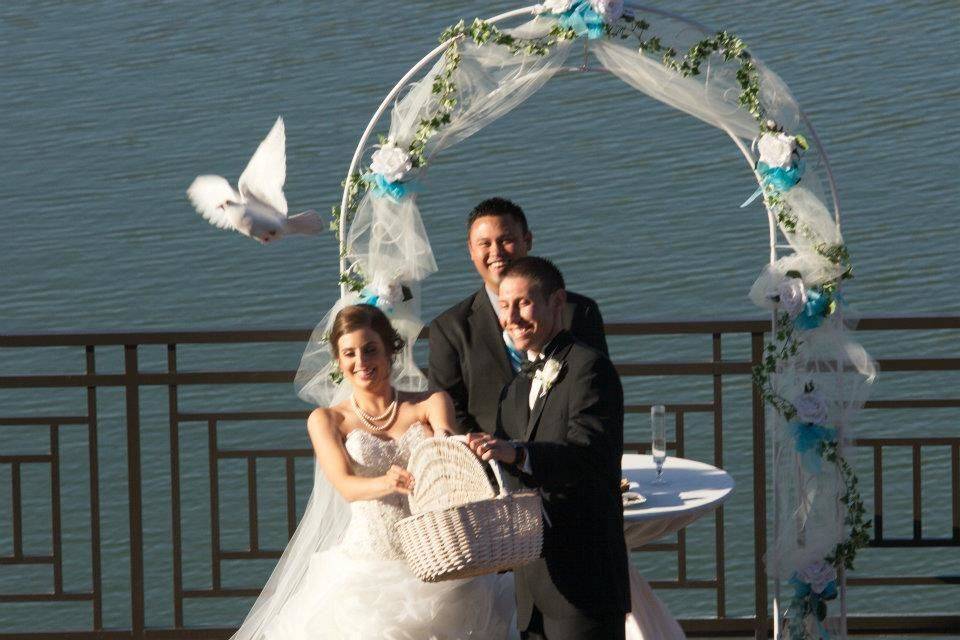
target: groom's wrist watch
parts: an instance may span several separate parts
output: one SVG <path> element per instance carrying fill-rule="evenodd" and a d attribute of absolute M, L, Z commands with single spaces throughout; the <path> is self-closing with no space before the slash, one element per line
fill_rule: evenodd
<path fill-rule="evenodd" d="M 515 458 L 512 464 L 517 467 L 522 467 L 526 459 L 526 450 L 525 446 L 521 443 L 514 443 L 513 446 L 515 454 Z"/>

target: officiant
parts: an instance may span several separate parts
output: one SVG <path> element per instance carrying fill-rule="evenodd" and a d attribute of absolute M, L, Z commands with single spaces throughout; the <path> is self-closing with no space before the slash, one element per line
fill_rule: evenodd
<path fill-rule="evenodd" d="M 525 257 L 532 248 L 533 238 L 522 208 L 508 199 L 495 197 L 481 202 L 470 212 L 467 223 L 467 248 L 472 262 L 483 283 L 480 289 L 440 314 L 429 326 L 429 380 L 432 387 L 446 391 L 453 399 L 457 429 L 460 433 L 479 432 L 494 433 L 496 426 L 497 397 L 520 369 L 524 356 L 513 344 L 508 334 L 502 330 L 497 312 L 497 299 L 503 272 L 513 261 Z M 601 314 L 597 303 L 591 298 L 568 291 L 562 313 L 562 326 L 584 343 L 606 354 L 607 347 Z"/>

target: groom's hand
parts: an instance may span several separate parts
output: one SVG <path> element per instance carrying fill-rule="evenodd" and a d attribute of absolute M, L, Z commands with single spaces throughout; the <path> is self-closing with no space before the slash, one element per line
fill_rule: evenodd
<path fill-rule="evenodd" d="M 467 436 L 467 443 L 470 448 L 481 460 L 485 461 L 496 460 L 503 463 L 512 465 L 516 462 L 517 454 L 517 450 L 510 441 L 500 440 L 493 437 L 485 433 L 469 433 Z"/>

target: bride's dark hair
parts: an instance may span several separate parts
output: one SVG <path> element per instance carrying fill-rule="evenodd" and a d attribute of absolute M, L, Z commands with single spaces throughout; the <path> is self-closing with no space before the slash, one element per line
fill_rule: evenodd
<path fill-rule="evenodd" d="M 338 357 L 338 344 L 339 338 L 348 333 L 365 328 L 369 328 L 379 335 L 387 352 L 387 356 L 391 358 L 404 347 L 405 343 L 382 310 L 375 306 L 367 304 L 357 304 L 345 307 L 339 311 L 335 317 L 330 333 L 330 346 L 334 359 Z"/>

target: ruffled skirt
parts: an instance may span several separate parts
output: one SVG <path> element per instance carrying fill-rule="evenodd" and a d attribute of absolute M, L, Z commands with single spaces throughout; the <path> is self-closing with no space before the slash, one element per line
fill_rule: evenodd
<path fill-rule="evenodd" d="M 300 588 L 264 631 L 264 640 L 453 640 L 468 639 L 499 640 L 514 635 L 515 604 L 512 574 L 492 575 L 469 579 L 425 584 L 412 574 L 404 561 L 353 557 L 338 546 L 313 556 Z"/>

